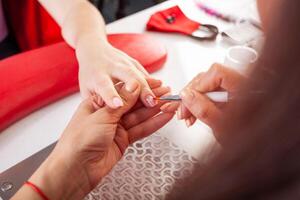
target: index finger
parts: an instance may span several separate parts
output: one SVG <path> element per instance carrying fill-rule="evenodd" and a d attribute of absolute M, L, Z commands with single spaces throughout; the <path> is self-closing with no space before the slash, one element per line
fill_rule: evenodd
<path fill-rule="evenodd" d="M 173 118 L 174 114 L 172 113 L 161 113 L 129 129 L 128 132 L 129 140 L 130 144 L 149 135 L 153 133 L 161 128 Z"/>
<path fill-rule="evenodd" d="M 195 79 L 191 85 L 191 87 L 201 93 L 218 90 L 221 88 L 226 90 L 230 92 L 235 91 L 242 81 L 244 81 L 245 77 L 236 71 L 227 67 L 223 66 L 220 64 L 214 64 L 209 70 L 200 77 Z"/>

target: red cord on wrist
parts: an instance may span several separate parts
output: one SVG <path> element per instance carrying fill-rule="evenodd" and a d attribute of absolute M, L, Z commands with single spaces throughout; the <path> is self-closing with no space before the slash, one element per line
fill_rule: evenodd
<path fill-rule="evenodd" d="M 49 200 L 49 198 L 45 195 L 41 189 L 40 189 L 34 184 L 28 181 L 27 181 L 23 184 L 26 185 L 30 187 L 44 200 Z"/>

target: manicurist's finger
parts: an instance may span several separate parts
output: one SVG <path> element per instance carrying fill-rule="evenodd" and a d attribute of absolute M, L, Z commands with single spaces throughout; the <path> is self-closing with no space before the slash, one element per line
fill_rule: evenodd
<path fill-rule="evenodd" d="M 221 112 L 214 103 L 209 100 L 206 96 L 196 91 L 192 90 L 184 90 L 181 92 L 182 102 L 186 108 L 190 111 L 193 116 L 207 124 L 211 126 L 212 125 L 218 121 L 221 115 Z"/>
<path fill-rule="evenodd" d="M 137 82 L 134 86 L 133 84 L 131 88 L 126 87 L 126 85 L 121 85 L 117 86 L 119 94 L 122 99 L 123 103 L 123 106 L 115 109 L 109 108 L 111 107 L 106 106 L 100 109 L 96 112 L 94 114 L 99 123 L 103 122 L 106 123 L 115 123 L 119 121 L 123 115 L 131 109 L 136 103 L 138 99 L 140 92 L 140 88 L 138 84 Z"/>
<path fill-rule="evenodd" d="M 178 120 L 187 119 L 191 116 L 193 115 L 191 113 L 184 104 L 181 104 L 179 108 L 178 109 L 177 116 Z"/>
<path fill-rule="evenodd" d="M 167 113 L 175 113 L 179 107 L 180 105 L 180 103 L 178 102 L 168 102 L 166 103 L 162 106 L 160 108 L 162 112 Z"/>
<path fill-rule="evenodd" d="M 208 92 L 210 91 L 214 91 L 220 88 L 221 88 L 230 92 L 235 91 L 240 84 L 245 80 L 245 77 L 233 69 L 229 68 L 217 63 L 214 63 L 211 68 L 205 73 L 203 75 L 199 80 L 198 78 L 196 84 L 193 84 L 192 88 L 202 93 Z"/>
<path fill-rule="evenodd" d="M 71 122 L 74 121 L 82 121 L 80 120 L 84 119 L 96 111 L 96 110 L 93 104 L 94 100 L 94 98 L 93 97 L 89 97 L 81 102 L 72 118 Z"/>
<path fill-rule="evenodd" d="M 160 106 L 164 104 L 164 102 L 162 102 L 156 106 L 152 108 L 148 108 L 144 107 L 144 106 L 133 111 L 123 116 L 122 121 L 123 122 L 122 125 L 127 129 L 128 129 L 141 123 L 147 120 L 161 112 L 160 107 Z"/>
<path fill-rule="evenodd" d="M 154 117 L 147 120 L 138 125 L 133 127 L 128 130 L 129 136 L 128 134 L 130 143 L 132 143 L 147 136 L 148 136 L 158 130 L 162 127 L 172 119 L 174 115 L 174 113 L 160 113 Z"/>

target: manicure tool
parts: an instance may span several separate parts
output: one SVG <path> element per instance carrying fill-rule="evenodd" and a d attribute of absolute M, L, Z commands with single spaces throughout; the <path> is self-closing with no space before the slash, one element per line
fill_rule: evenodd
<path fill-rule="evenodd" d="M 215 102 L 223 103 L 228 102 L 229 98 L 230 100 L 228 92 L 209 92 L 204 94 L 211 100 Z M 165 96 L 157 98 L 156 100 L 165 101 L 181 101 L 181 99 L 180 95 L 167 95 L 169 96 Z"/>

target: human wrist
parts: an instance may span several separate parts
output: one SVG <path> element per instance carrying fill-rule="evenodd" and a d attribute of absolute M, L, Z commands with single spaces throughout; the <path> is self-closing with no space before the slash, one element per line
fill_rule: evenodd
<path fill-rule="evenodd" d="M 70 160 L 66 159 L 58 154 L 54 151 L 45 161 L 32 176 L 29 181 L 37 186 L 48 198 L 52 200 L 57 199 L 81 199 L 91 190 L 88 180 L 87 176 L 84 174 L 85 172 L 79 168 L 77 164 Z"/>
<path fill-rule="evenodd" d="M 95 45 L 96 44 L 99 48 L 103 47 L 101 46 L 110 45 L 107 39 L 107 36 L 99 31 L 95 30 L 96 31 L 91 31 L 84 33 L 81 34 L 76 41 L 75 46 L 76 51 L 79 48 L 83 45 L 85 46 L 87 44 L 91 45 L 91 44 Z"/>

